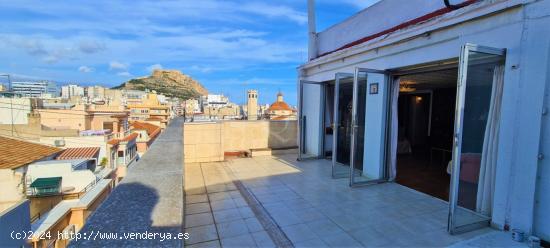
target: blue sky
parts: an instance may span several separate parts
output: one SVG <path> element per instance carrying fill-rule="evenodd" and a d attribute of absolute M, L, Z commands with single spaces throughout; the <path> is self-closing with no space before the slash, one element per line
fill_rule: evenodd
<path fill-rule="evenodd" d="M 296 67 L 307 59 L 307 25 L 306 0 L 280 0 L 262 1 L 248 0 L 113 1 L 103 0 L 74 2 L 70 1 L 14 1 L 0 0 L 0 7 L 3 11 L 0 17 L 0 72 L 28 78 L 70 82 L 86 85 L 95 84 L 110 86 L 117 85 L 133 77 L 148 75 L 153 68 L 177 69 L 200 81 L 212 93 L 223 93 L 236 103 L 244 102 L 245 90 L 251 88 L 260 90 L 260 103 L 274 102 L 276 91 L 281 90 L 285 95 L 285 100 L 292 105 L 296 105 Z M 318 19 L 318 30 L 322 30 L 350 16 L 376 1 L 372 0 L 317 0 Z"/>

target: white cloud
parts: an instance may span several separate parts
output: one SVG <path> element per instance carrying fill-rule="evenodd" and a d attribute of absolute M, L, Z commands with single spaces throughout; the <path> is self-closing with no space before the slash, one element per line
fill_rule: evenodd
<path fill-rule="evenodd" d="M 80 66 L 78 69 L 79 72 L 85 73 L 89 73 L 94 71 L 95 69 L 92 67 L 84 66 Z"/>
<path fill-rule="evenodd" d="M 89 54 L 93 54 L 99 52 L 100 52 L 106 49 L 106 45 L 97 41 L 93 40 L 84 40 L 79 42 L 79 50 L 84 53 Z"/>
<path fill-rule="evenodd" d="M 204 66 L 194 65 L 190 67 L 189 66 L 189 70 L 196 71 L 203 73 L 207 73 L 212 71 L 213 69 L 212 67 Z"/>
<path fill-rule="evenodd" d="M 109 64 L 109 70 L 120 71 L 127 71 L 129 67 L 129 65 L 128 64 L 117 61 L 111 61 Z"/>
<path fill-rule="evenodd" d="M 159 63 L 151 65 L 146 68 L 148 72 L 151 72 L 155 70 L 162 69 L 163 69 L 163 66 L 160 64 Z"/>
<path fill-rule="evenodd" d="M 243 11 L 268 17 L 273 18 L 280 18 L 280 17 L 288 19 L 295 22 L 299 24 L 307 24 L 307 13 L 296 10 L 287 6 L 279 5 L 273 5 L 267 4 L 263 2 L 258 2 L 256 3 L 250 3 L 243 6 L 241 8 Z"/>
<path fill-rule="evenodd" d="M 121 79 L 113 75 L 126 76 L 140 73 L 157 63 L 168 68 L 179 68 L 192 71 L 198 74 L 215 72 L 237 74 L 245 70 L 248 76 L 252 70 L 259 68 L 272 68 L 274 63 L 293 63 L 292 68 L 305 58 L 306 32 L 302 30 L 307 17 L 302 4 L 289 0 L 279 2 L 251 0 L 152 1 L 134 0 L 131 6 L 124 2 L 100 0 L 87 2 L 81 6 L 55 2 L 39 6 L 31 1 L 23 0 L 19 2 L 2 2 L 1 6 L 8 12 L 15 10 L 31 13 L 31 18 L 24 22 L 0 15 L 3 28 L 0 32 L 0 53 L 2 57 L 0 67 L 6 68 L 13 73 L 29 73 L 29 68 L 42 68 L 41 75 L 61 80 L 81 80 L 89 82 L 89 76 L 81 71 L 81 66 L 92 65 L 94 80 L 115 83 Z M 56 18 L 33 18 L 42 15 L 52 16 Z M 8 63 L 17 64 L 12 67 Z"/>
<path fill-rule="evenodd" d="M 126 77 L 130 77 L 133 75 L 126 71 L 123 72 L 120 72 L 116 74 L 119 76 Z"/>

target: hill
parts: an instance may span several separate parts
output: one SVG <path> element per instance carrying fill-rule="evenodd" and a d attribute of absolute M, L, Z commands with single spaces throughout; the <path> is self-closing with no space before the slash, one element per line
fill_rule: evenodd
<path fill-rule="evenodd" d="M 183 99 L 197 98 L 202 95 L 207 95 L 208 93 L 207 89 L 196 80 L 187 75 L 177 70 L 154 70 L 150 76 L 132 79 L 118 86 L 113 88 L 114 89 L 154 90 L 158 93 L 171 97 L 175 97 Z"/>

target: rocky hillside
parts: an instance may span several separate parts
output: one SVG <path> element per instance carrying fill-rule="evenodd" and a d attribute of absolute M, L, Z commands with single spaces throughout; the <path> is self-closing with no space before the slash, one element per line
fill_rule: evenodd
<path fill-rule="evenodd" d="M 202 95 L 207 95 L 208 93 L 207 89 L 199 83 L 199 82 L 177 70 L 154 70 L 151 76 L 132 79 L 114 88 L 117 89 L 154 90 L 158 93 L 171 97 L 177 97 L 182 99 L 197 98 Z"/>

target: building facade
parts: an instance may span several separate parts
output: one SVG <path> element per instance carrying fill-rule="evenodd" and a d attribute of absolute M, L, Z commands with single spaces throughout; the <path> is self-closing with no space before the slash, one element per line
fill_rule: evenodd
<path fill-rule="evenodd" d="M 295 110 L 288 105 L 283 99 L 283 95 L 280 91 L 277 95 L 277 99 L 276 102 L 272 103 L 267 110 L 267 115 L 269 119 L 274 120 L 296 120 L 296 110 Z"/>
<path fill-rule="evenodd" d="M 402 184 L 449 202 L 448 232 L 454 234 L 489 225 L 504 230 L 518 229 L 550 241 L 550 196 L 550 163 L 542 154 L 550 153 L 549 137 L 550 123 L 547 116 L 549 82 L 550 2 L 513 0 L 497 1 L 466 1 L 458 6 L 445 6 L 443 2 L 417 0 L 402 2 L 383 0 L 340 23 L 313 36 L 310 45 L 310 61 L 299 67 L 299 83 L 300 159 L 332 159 L 332 177 L 347 177 L 351 186 L 385 182 Z M 438 164 L 432 168 L 442 175 L 410 184 L 406 178 L 418 178 L 417 172 L 404 169 L 406 164 L 412 166 Z M 420 189 L 418 183 L 438 190 Z M 421 162 L 413 161 L 410 157 L 421 158 Z"/>
<path fill-rule="evenodd" d="M 16 82 L 12 82 L 12 92 L 19 95 L 26 97 L 34 97 L 32 98 L 40 97 L 46 94 L 50 95 L 55 97 L 59 95 L 59 91 L 55 82 L 47 81 L 18 81 Z"/>
<path fill-rule="evenodd" d="M 4 97 L 0 96 L 0 124 L 28 124 L 28 114 L 30 114 L 32 109 L 31 104 L 31 98 L 8 97 Z"/>
<path fill-rule="evenodd" d="M 66 85 L 61 87 L 61 97 L 65 99 L 69 99 L 78 97 L 82 97 L 85 96 L 85 88 L 77 85 Z"/>
<path fill-rule="evenodd" d="M 258 120 L 258 91 L 256 90 L 248 90 L 247 93 L 247 120 Z"/>

